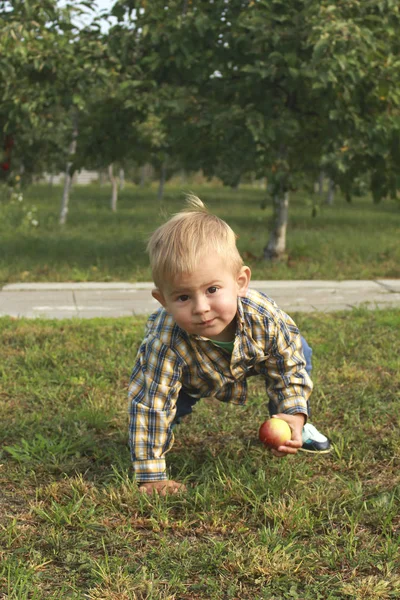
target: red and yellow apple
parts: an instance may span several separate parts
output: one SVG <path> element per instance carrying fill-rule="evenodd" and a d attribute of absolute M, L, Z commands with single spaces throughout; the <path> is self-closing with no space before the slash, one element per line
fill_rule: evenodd
<path fill-rule="evenodd" d="M 263 423 L 260 427 L 259 432 L 259 438 L 262 443 L 269 448 L 276 449 L 291 439 L 291 430 L 287 422 L 279 418 L 271 418 Z"/>

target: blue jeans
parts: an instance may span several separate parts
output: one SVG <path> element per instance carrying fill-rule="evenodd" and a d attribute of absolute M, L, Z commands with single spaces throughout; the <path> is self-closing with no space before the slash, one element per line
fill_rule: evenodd
<path fill-rule="evenodd" d="M 186 392 L 184 388 L 181 388 L 176 405 L 176 414 L 173 423 L 173 425 L 180 423 L 182 418 L 193 412 L 193 406 L 201 399 L 192 397 Z M 306 370 L 309 375 L 311 375 L 312 367 L 312 349 L 302 335 L 301 337 L 302 347 L 304 356 L 306 363 Z M 270 399 L 268 406 L 269 412 L 271 416 L 278 413 L 277 407 Z M 311 411 L 309 403 L 307 401 L 308 416 L 311 416 Z"/>

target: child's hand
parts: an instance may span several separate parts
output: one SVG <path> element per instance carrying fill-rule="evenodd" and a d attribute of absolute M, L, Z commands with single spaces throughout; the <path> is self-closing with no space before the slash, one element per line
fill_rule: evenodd
<path fill-rule="evenodd" d="M 277 417 L 287 422 L 292 432 L 292 437 L 286 444 L 279 446 L 277 450 L 271 450 L 275 457 L 283 457 L 289 454 L 295 454 L 302 445 L 302 431 L 306 418 L 304 414 L 300 413 L 294 415 L 283 413 L 275 415 L 271 418 Z"/>
<path fill-rule="evenodd" d="M 139 491 L 142 493 L 151 495 L 152 493 L 156 493 L 162 496 L 166 496 L 168 494 L 175 494 L 186 491 L 186 485 L 176 482 L 172 480 L 163 480 L 161 481 L 149 482 L 140 484 Z"/>

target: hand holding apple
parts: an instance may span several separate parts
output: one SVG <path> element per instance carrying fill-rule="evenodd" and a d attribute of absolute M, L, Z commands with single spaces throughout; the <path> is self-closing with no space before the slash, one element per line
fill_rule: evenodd
<path fill-rule="evenodd" d="M 272 449 L 277 449 L 291 439 L 292 433 L 288 424 L 283 420 L 279 418 L 271 418 L 263 423 L 260 427 L 259 432 L 259 439 L 264 445 Z"/>
<path fill-rule="evenodd" d="M 259 431 L 259 438 L 267 447 L 271 448 L 272 452 L 275 456 L 282 457 L 288 454 L 295 454 L 302 445 L 302 430 L 306 417 L 304 414 L 300 413 L 294 415 L 282 413 L 274 416 L 269 420 L 262 424 Z"/>

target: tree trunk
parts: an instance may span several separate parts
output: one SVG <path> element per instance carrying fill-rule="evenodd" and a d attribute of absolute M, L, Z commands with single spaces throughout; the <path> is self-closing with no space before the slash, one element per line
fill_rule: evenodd
<path fill-rule="evenodd" d="M 140 170 L 140 187 L 144 187 L 144 186 L 146 182 L 146 169 L 145 165 L 143 165 Z"/>
<path fill-rule="evenodd" d="M 320 171 L 318 182 L 318 191 L 320 196 L 322 196 L 324 191 L 324 176 L 325 176 L 323 171 Z"/>
<path fill-rule="evenodd" d="M 161 170 L 160 181 L 158 191 L 158 201 L 162 201 L 164 194 L 164 187 L 166 179 L 167 171 L 166 165 L 166 161 L 165 160 L 162 164 Z"/>
<path fill-rule="evenodd" d="M 21 190 L 23 177 L 25 170 L 24 164 L 22 162 L 19 168 L 19 177 L 20 175 L 18 182 L 14 185 L 15 189 L 20 190 Z"/>
<path fill-rule="evenodd" d="M 73 173 L 71 173 L 71 168 L 73 164 L 73 158 L 76 152 L 78 132 L 77 115 L 75 114 L 73 118 L 73 127 L 72 140 L 69 147 L 69 153 L 68 160 L 66 164 L 64 184 L 61 206 L 59 221 L 59 225 L 65 225 L 67 218 L 69 207 L 69 200 Z"/>
<path fill-rule="evenodd" d="M 117 208 L 118 192 L 118 182 L 117 177 L 114 176 L 113 168 L 113 164 L 111 163 L 108 168 L 108 173 L 112 186 L 111 207 L 112 212 L 116 212 Z"/>
<path fill-rule="evenodd" d="M 335 186 L 333 181 L 331 180 L 333 179 L 329 179 L 328 184 L 328 188 L 327 201 L 326 199 L 327 204 L 331 206 L 334 204 Z"/>
<path fill-rule="evenodd" d="M 280 260 L 284 257 L 286 248 L 286 234 L 288 218 L 289 198 L 289 192 L 283 192 L 285 193 L 275 195 L 273 199 L 273 205 L 274 209 L 273 214 L 273 226 L 267 246 L 264 249 L 264 259 L 272 261 L 275 260 Z"/>
<path fill-rule="evenodd" d="M 232 184 L 231 186 L 232 190 L 237 191 L 239 190 L 240 183 L 241 179 L 241 175 L 240 174 Z"/>
<path fill-rule="evenodd" d="M 64 182 L 63 192 L 59 222 L 60 225 L 65 225 L 69 208 L 69 198 L 70 194 L 72 177 L 70 173 L 70 163 L 67 163 Z"/>
<path fill-rule="evenodd" d="M 122 167 L 119 171 L 119 189 L 122 191 L 124 189 L 125 183 L 125 175 L 124 170 Z"/>

